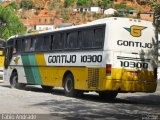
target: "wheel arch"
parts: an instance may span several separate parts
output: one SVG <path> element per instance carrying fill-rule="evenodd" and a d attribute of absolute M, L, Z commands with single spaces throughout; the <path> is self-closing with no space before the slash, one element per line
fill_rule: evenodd
<path fill-rule="evenodd" d="M 11 75 L 10 74 L 10 79 L 11 81 L 11 77 L 14 73 L 15 75 L 16 73 L 18 78 L 18 74 L 17 69 L 13 69 Z"/>

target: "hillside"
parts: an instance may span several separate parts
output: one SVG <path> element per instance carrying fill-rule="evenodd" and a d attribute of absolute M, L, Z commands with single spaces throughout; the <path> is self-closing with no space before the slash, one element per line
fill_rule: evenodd
<path fill-rule="evenodd" d="M 27 30 L 27 31 L 31 31 L 35 30 L 36 26 L 39 25 L 51 25 L 55 27 L 60 24 L 63 23 L 71 23 L 75 25 L 80 24 L 81 24 L 92 21 L 98 19 L 111 16 L 116 16 L 120 17 L 125 15 L 125 17 L 130 17 L 139 18 L 138 13 L 148 11 L 152 11 L 151 7 L 147 4 L 145 5 L 141 5 L 137 2 L 126 1 L 122 0 L 116 0 L 116 2 L 103 0 L 79 0 L 77 3 L 76 0 L 67 0 L 67 2 L 64 0 L 16 0 L 15 4 L 13 5 L 15 8 L 16 4 L 18 7 L 17 12 L 15 12 L 20 19 L 22 23 L 26 26 Z M 113 8 L 117 10 L 120 10 L 122 12 L 118 12 L 114 15 L 106 15 L 105 16 L 104 11 L 109 8 Z M 8 5 L 13 1 L 5 2 L 0 3 L 0 5 L 4 5 L 4 6 Z M 91 11 L 91 7 L 95 8 L 96 6 L 97 11 Z M 131 14 L 127 12 L 130 10 L 136 13 L 132 15 Z M 89 2 L 84 2 L 84 1 L 88 1 Z"/>

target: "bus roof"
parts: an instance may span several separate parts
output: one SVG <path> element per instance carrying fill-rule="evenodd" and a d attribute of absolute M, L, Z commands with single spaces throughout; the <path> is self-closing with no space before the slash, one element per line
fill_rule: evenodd
<path fill-rule="evenodd" d="M 19 35 L 12 36 L 7 40 L 17 37 L 22 37 L 34 35 L 44 34 L 48 33 L 61 31 L 68 30 L 76 28 L 80 28 L 87 27 L 93 25 L 99 25 L 106 24 L 112 22 L 117 22 L 115 21 L 119 22 L 123 21 L 130 22 L 150 22 L 148 21 L 137 19 L 129 18 L 115 17 L 108 17 L 110 18 L 106 18 L 95 20 L 91 22 L 89 22 L 85 24 L 78 25 L 66 27 L 58 28 L 53 30 L 43 31 L 30 33 Z"/>

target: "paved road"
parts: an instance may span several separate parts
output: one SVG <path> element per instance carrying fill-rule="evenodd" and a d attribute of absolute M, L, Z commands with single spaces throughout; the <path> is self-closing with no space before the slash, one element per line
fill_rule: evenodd
<path fill-rule="evenodd" d="M 123 120 L 138 119 L 151 118 L 147 120 L 152 120 L 154 117 L 154 120 L 160 119 L 160 83 L 157 90 L 155 93 L 133 93 L 119 94 L 116 99 L 117 100 L 111 101 L 105 101 L 100 99 L 96 93 L 85 94 L 82 98 L 73 98 L 65 97 L 63 90 L 58 88 L 54 89 L 51 93 L 46 93 L 38 86 L 28 86 L 24 89 L 10 89 L 8 81 L 4 83 L 0 83 L 0 112 L 1 114 L 0 119 L 7 119 L 7 117 L 10 117 L 14 119 L 16 114 L 36 114 L 36 119 L 39 120 L 60 120 L 106 120 L 117 120 L 121 119 Z M 6 116 L 9 114 L 10 116 Z"/>

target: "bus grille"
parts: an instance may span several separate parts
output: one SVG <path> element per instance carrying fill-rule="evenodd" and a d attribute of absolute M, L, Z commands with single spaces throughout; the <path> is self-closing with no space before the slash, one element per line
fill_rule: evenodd
<path fill-rule="evenodd" d="M 88 88 L 98 88 L 99 74 L 99 69 L 95 68 L 89 68 L 88 71 Z"/>

